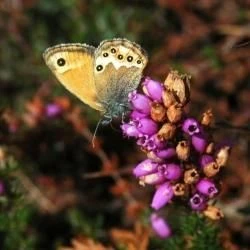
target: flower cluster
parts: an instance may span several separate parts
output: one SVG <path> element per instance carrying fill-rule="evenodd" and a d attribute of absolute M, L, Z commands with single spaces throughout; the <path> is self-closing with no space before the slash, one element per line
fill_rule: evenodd
<path fill-rule="evenodd" d="M 189 206 L 193 211 L 201 212 L 212 219 L 220 219 L 223 215 L 219 208 L 209 205 L 209 201 L 219 194 L 218 174 L 225 165 L 227 161 L 230 149 L 230 146 L 226 145 L 219 146 L 214 143 L 211 133 L 209 129 L 213 121 L 213 115 L 211 110 L 206 111 L 203 115 L 200 121 L 188 116 L 184 109 L 189 102 L 190 90 L 189 77 L 184 75 L 180 75 L 175 71 L 171 71 L 167 77 L 164 84 L 146 77 L 142 83 L 143 94 L 136 91 L 131 92 L 128 97 L 131 104 L 132 110 L 129 116 L 129 121 L 120 125 L 125 136 L 135 138 L 138 144 L 147 155 L 147 159 L 138 164 L 134 169 L 133 173 L 141 185 L 149 184 L 155 186 L 156 190 L 152 200 L 151 207 L 157 211 L 176 200 L 183 202 Z M 153 229 L 163 238 L 169 237 L 171 231 L 168 224 L 161 218 L 157 215 L 153 213 L 151 220 Z"/>

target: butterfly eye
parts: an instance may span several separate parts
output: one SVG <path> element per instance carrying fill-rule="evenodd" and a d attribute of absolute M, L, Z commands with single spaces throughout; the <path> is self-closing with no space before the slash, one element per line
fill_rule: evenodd
<path fill-rule="evenodd" d="M 103 55 L 104 57 L 108 57 L 108 53 L 104 53 Z"/>
<path fill-rule="evenodd" d="M 141 60 L 137 60 L 137 64 L 141 64 L 143 62 Z"/>
<path fill-rule="evenodd" d="M 122 55 L 118 55 L 118 59 L 121 60 L 123 59 L 123 56 Z"/>
<path fill-rule="evenodd" d="M 133 58 L 132 56 L 128 56 L 127 59 L 128 62 L 132 62 Z"/>
<path fill-rule="evenodd" d="M 60 57 L 57 61 L 57 65 L 60 66 L 64 66 L 66 62 L 65 59 L 61 58 Z"/>
<path fill-rule="evenodd" d="M 97 71 L 101 71 L 103 68 L 103 66 L 102 65 L 98 65 L 96 68 Z"/>
<path fill-rule="evenodd" d="M 114 53 L 112 54 L 116 53 L 116 49 L 114 48 L 112 48 L 111 51 L 111 53 Z"/>

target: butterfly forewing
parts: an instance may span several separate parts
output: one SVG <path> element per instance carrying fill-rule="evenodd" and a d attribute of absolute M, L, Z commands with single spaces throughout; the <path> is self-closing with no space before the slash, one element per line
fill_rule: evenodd
<path fill-rule="evenodd" d="M 84 44 L 63 44 L 48 48 L 44 53 L 43 56 L 47 65 L 55 75 L 60 82 L 72 93 L 85 103 L 93 108 L 98 110 L 103 111 L 103 107 L 101 105 L 97 100 L 97 95 L 96 86 L 94 82 L 94 74 L 93 70 L 94 60 L 94 52 L 95 48 Z"/>

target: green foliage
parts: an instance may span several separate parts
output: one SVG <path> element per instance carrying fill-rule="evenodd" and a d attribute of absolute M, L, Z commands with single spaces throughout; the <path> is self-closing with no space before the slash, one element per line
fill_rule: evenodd
<path fill-rule="evenodd" d="M 174 216 L 174 218 L 170 219 L 172 223 L 171 224 L 174 228 L 173 232 L 173 236 L 170 238 L 165 240 L 154 238 L 151 243 L 152 245 L 152 249 L 171 250 L 189 249 L 190 250 L 221 250 L 222 248 L 218 238 L 219 232 L 219 228 L 205 218 L 195 213 L 190 214 L 190 212 L 185 214 L 177 214 L 180 216 Z"/>
<path fill-rule="evenodd" d="M 0 229 L 4 234 L 3 250 L 7 250 L 24 249 L 22 250 L 34 249 L 34 247 L 36 240 L 35 234 L 31 234 L 29 231 L 29 224 L 31 220 L 32 216 L 32 208 L 23 204 L 25 204 L 24 200 L 20 199 L 16 199 L 16 200 L 12 202 L 10 209 L 6 211 L 0 215 L 0 225 L 1 223 Z"/>
<path fill-rule="evenodd" d="M 79 209 L 73 208 L 75 209 L 69 209 L 67 212 L 66 218 L 67 218 L 72 227 L 74 235 L 75 234 L 82 234 L 89 237 L 96 239 L 100 236 L 101 232 L 101 228 L 103 227 L 103 219 L 101 215 L 97 216 L 94 218 L 86 215 Z"/>
<path fill-rule="evenodd" d="M 8 157 L 5 161 L 0 161 L 1 169 L 1 182 L 4 183 L 5 191 L 0 197 L 0 232 L 3 236 L 2 249 L 7 250 L 14 250 L 18 249 L 23 250 L 33 250 L 36 242 L 36 235 L 30 231 L 32 231 L 30 224 L 33 214 L 33 208 L 27 204 L 26 200 L 22 193 L 22 189 L 18 180 L 14 174 L 19 168 L 18 164 L 12 157 Z"/>

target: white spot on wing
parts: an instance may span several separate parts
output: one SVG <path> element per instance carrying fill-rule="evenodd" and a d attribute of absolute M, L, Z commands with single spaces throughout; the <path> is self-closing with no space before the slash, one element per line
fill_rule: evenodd
<path fill-rule="evenodd" d="M 109 51 L 103 51 L 96 59 L 95 65 L 101 65 L 105 68 L 109 63 L 112 63 L 117 71 L 120 67 L 124 66 L 128 68 L 134 66 L 138 68 L 143 68 L 143 63 L 139 64 L 137 64 L 137 60 L 141 60 L 141 58 L 129 48 L 123 46 L 119 46 L 115 49 L 117 49 L 117 53 L 113 54 Z M 133 61 L 132 62 L 128 62 L 127 59 L 128 56 L 132 56 L 133 57 Z M 103 53 L 106 53 L 104 52 L 108 52 L 108 57 L 103 57 Z M 122 55 L 123 57 L 123 59 L 122 60 L 118 59 L 118 55 Z"/>

